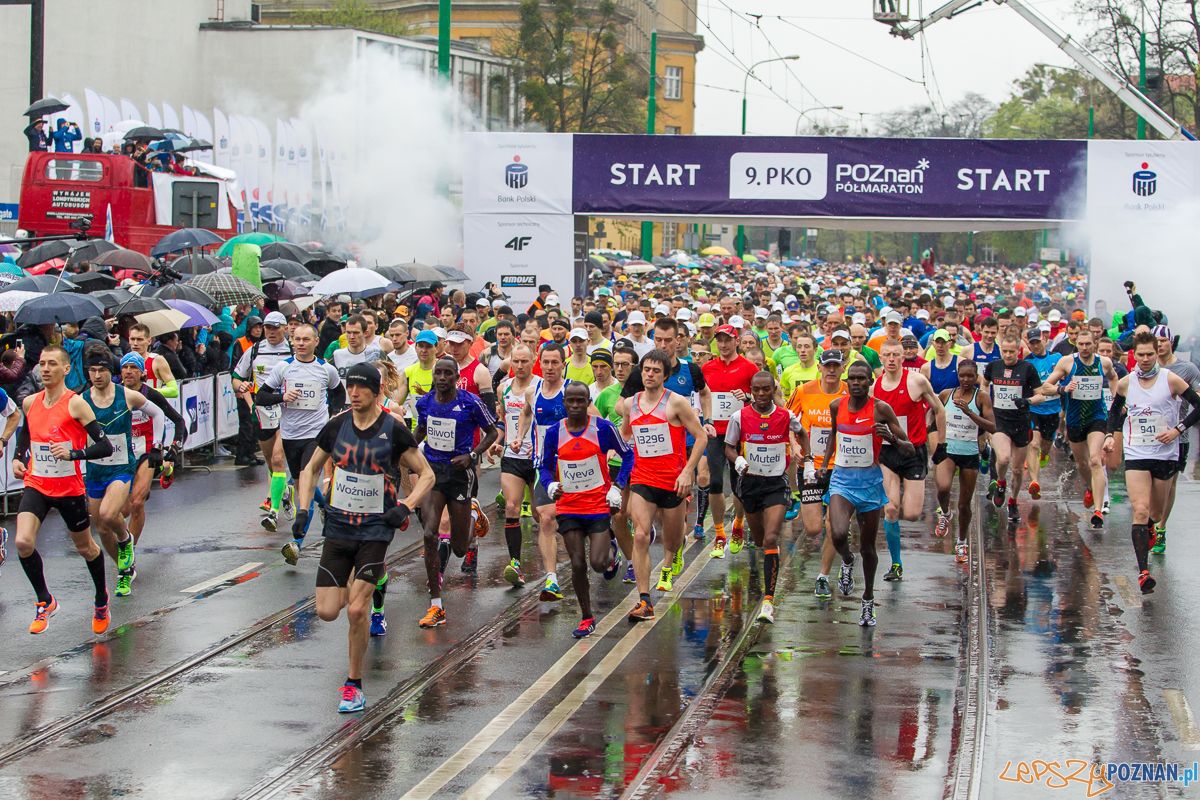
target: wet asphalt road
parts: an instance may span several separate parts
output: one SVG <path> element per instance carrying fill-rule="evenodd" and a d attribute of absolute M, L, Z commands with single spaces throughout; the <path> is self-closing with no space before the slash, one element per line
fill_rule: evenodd
<path fill-rule="evenodd" d="M 432 632 L 415 626 L 427 603 L 413 532 L 396 536 L 388 595 L 389 634 L 370 643 L 365 679 L 368 713 L 351 719 L 334 712 L 345 663 L 345 622 L 323 623 L 302 606 L 312 593 L 319 538 L 296 569 L 285 566 L 277 551 L 285 536 L 262 531 L 255 510 L 264 493 L 263 472 L 220 467 L 211 475 L 188 473 L 168 492 L 154 492 L 133 597 L 114 600 L 114 629 L 98 643 L 89 628 L 90 583 L 57 518 L 43 529 L 41 547 L 51 588 L 63 607 L 45 635 L 30 637 L 31 592 L 14 556 L 0 578 L 0 752 L 257 625 L 262 631 L 15 757 L 0 759 L 0 797 L 258 797 L 276 791 L 303 797 L 617 797 L 625 793 L 718 797 L 944 797 L 958 760 L 975 756 L 965 735 L 967 572 L 924 522 L 904 523 L 906 580 L 878 586 L 879 626 L 860 630 L 856 595 L 822 606 L 811 595 L 818 560 L 815 543 L 788 532 L 775 627 L 753 623 L 760 596 L 761 552 L 752 550 L 714 562 L 695 544 L 674 593 L 657 601 L 657 622 L 632 628 L 622 619 L 634 596 L 619 579 L 592 589 L 601 630 L 581 644 L 569 637 L 579 618 L 565 569 L 558 570 L 568 597 L 560 604 L 538 604 L 531 587 L 512 591 L 501 577 L 504 555 L 500 523 L 482 544 L 479 576 L 463 576 L 452 558 L 444 594 L 450 623 Z M 1159 589 L 1146 599 L 1137 593 L 1123 487 L 1114 482 L 1116 501 L 1104 533 L 1088 532 L 1076 488 L 1053 481 L 1062 472 L 1052 465 L 1041 502 L 1022 501 L 1023 523 L 1013 527 L 981 504 L 978 516 L 984 541 L 990 642 L 980 796 L 1085 796 L 1082 784 L 1054 790 L 1048 781 L 1017 783 L 1021 761 L 1194 761 L 1200 741 L 1187 701 L 1200 702 L 1196 626 L 1189 621 L 1200 591 L 1192 577 L 1200 548 L 1188 531 L 1200 508 L 1197 484 L 1182 482 L 1167 556 L 1152 556 Z M 1124 784 L 1108 796 L 1189 796 L 1181 786 Z M 241 576 L 203 591 L 180 591 L 243 570 Z M 486 501 L 495 494 L 496 473 L 488 471 L 480 495 Z M 526 529 L 527 566 L 536 560 Z"/>

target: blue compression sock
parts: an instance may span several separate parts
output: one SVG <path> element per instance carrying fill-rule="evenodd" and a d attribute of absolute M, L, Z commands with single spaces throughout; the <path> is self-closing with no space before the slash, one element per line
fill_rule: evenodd
<path fill-rule="evenodd" d="M 900 540 L 900 525 L 898 520 L 892 521 L 884 519 L 884 528 L 886 541 L 892 563 L 897 564 L 902 563 L 900 553 L 901 549 Z"/>

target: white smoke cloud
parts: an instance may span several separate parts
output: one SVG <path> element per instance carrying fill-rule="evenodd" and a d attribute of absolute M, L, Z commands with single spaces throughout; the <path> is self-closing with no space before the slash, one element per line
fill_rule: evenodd
<path fill-rule="evenodd" d="M 366 55 L 351 65 L 326 73 L 319 87 L 297 116 L 318 134 L 326 151 L 336 150 L 335 178 L 344 212 L 347 235 L 342 244 L 355 248 L 364 264 L 392 264 L 411 261 L 457 265 L 461 262 L 461 214 L 446 187 L 461 184 L 460 126 L 470 126 L 452 90 L 413 67 L 398 65 L 396 61 L 381 55 Z"/>

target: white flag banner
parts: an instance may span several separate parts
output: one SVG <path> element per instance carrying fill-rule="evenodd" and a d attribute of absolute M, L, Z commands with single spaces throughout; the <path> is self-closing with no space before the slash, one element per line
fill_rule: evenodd
<path fill-rule="evenodd" d="M 72 95 L 64 93 L 60 96 L 61 100 L 69 106 L 63 117 L 69 121 L 78 124 L 80 131 L 85 138 L 92 136 L 88 118 L 80 104 Z M 82 149 L 82 141 L 72 143 L 73 152 L 80 152 Z"/>
<path fill-rule="evenodd" d="M 213 136 L 211 140 L 215 148 L 213 159 L 218 166 L 232 169 L 239 174 L 239 181 L 243 187 L 248 188 L 246 177 L 242 171 L 240 163 L 236 163 L 232 157 L 231 127 L 230 122 L 219 108 L 213 108 Z"/>
<path fill-rule="evenodd" d="M 164 102 L 162 106 L 162 121 L 164 129 L 171 129 L 180 130 L 180 120 L 174 108 L 169 104 Z"/>
<path fill-rule="evenodd" d="M 149 126 L 161 129 L 163 126 L 162 118 L 157 106 L 152 103 L 148 103 L 146 121 Z"/>
<path fill-rule="evenodd" d="M 106 96 L 100 94 L 100 99 L 104 108 L 105 125 L 103 130 L 109 131 L 122 119 L 118 105 L 112 100 Z"/>
<path fill-rule="evenodd" d="M 100 136 L 104 131 L 105 114 L 103 104 L 96 92 L 87 87 L 84 92 L 87 114 L 87 120 L 86 127 L 91 137 Z"/>
<path fill-rule="evenodd" d="M 260 220 L 269 224 L 273 223 L 273 202 L 272 193 L 274 149 L 271 134 L 265 123 L 257 118 L 251 118 L 255 130 L 257 155 L 257 189 L 256 193 L 259 210 L 258 216 Z"/>
<path fill-rule="evenodd" d="M 139 120 L 143 117 L 140 112 L 133 102 L 126 98 L 122 97 L 119 102 L 120 111 L 122 120 Z"/>
<path fill-rule="evenodd" d="M 276 119 L 275 156 L 274 170 L 271 181 L 271 194 L 274 218 L 277 224 L 281 224 L 285 221 L 289 202 L 287 194 L 287 154 L 290 137 L 287 123 L 281 120 Z"/>
<path fill-rule="evenodd" d="M 206 116 L 201 111 L 194 111 L 196 129 L 195 136 L 198 138 L 213 144 L 213 129 Z M 215 149 L 206 149 L 198 153 L 199 157 L 203 159 L 210 160 L 214 159 Z"/>
<path fill-rule="evenodd" d="M 196 129 L 196 124 L 194 111 L 185 104 L 182 108 L 182 126 L 181 130 L 187 135 L 194 138 L 197 136 Z"/>

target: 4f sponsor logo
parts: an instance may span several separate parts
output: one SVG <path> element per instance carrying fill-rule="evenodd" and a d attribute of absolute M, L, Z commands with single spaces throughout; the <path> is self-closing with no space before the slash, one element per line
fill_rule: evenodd
<path fill-rule="evenodd" d="M 515 236 L 505 243 L 504 248 L 517 251 L 522 251 L 531 244 L 533 236 Z"/>

